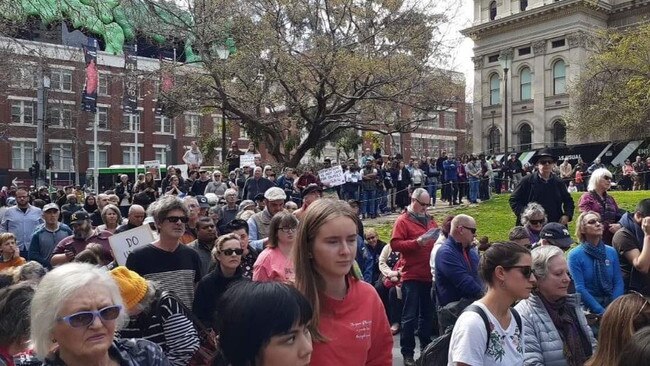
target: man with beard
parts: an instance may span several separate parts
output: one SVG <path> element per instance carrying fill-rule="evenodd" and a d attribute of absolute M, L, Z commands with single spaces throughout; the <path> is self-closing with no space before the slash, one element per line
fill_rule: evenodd
<path fill-rule="evenodd" d="M 98 194 L 96 200 L 98 209 L 95 212 L 89 213 L 91 215 L 89 217 L 91 221 L 93 227 L 97 227 L 103 224 L 103 220 L 101 214 L 104 207 L 110 203 L 109 195 L 105 194 Z"/>
<path fill-rule="evenodd" d="M 79 204 L 76 194 L 72 193 L 67 195 L 67 199 L 65 204 L 61 208 L 62 221 L 67 225 L 70 225 L 70 220 L 71 215 L 75 212 L 83 209 L 83 206 Z"/>
<path fill-rule="evenodd" d="M 59 209 L 56 204 L 51 203 L 44 206 L 43 211 L 43 217 L 45 224 L 36 231 L 32 237 L 28 255 L 30 260 L 36 261 L 46 268 L 51 269 L 50 258 L 52 252 L 58 243 L 65 238 L 73 234 L 71 229 L 65 223 L 59 223 Z"/>
<path fill-rule="evenodd" d="M 96 243 L 101 245 L 103 249 L 102 258 L 99 258 L 104 262 L 109 262 L 113 260 L 108 239 L 112 234 L 110 232 L 97 230 L 92 227 L 88 213 L 84 211 L 76 211 L 71 217 L 71 228 L 74 234 L 65 238 L 59 242 L 52 253 L 52 257 L 50 261 L 53 267 L 67 263 L 72 262 L 77 254 L 84 250 L 89 243 Z"/>
<path fill-rule="evenodd" d="M 249 226 L 250 245 L 257 250 L 261 252 L 265 246 L 268 240 L 269 228 L 272 217 L 283 210 L 286 197 L 286 195 L 282 189 L 278 187 L 274 187 L 269 189 L 263 194 L 266 202 L 266 206 L 264 210 L 255 214 L 247 221 Z"/>
<path fill-rule="evenodd" d="M 211 252 L 217 237 L 217 233 L 214 221 L 208 217 L 201 217 L 197 223 L 197 240 L 196 240 L 187 245 L 196 251 L 201 261 L 202 267 L 202 277 L 208 274 L 212 263 L 212 259 Z"/>
<path fill-rule="evenodd" d="M 42 212 L 40 208 L 33 206 L 29 203 L 29 195 L 26 189 L 20 189 L 16 190 L 16 206 L 7 209 L 0 225 L 0 233 L 8 232 L 13 233 L 16 237 L 16 246 L 19 248 L 21 257 L 28 259 L 28 252 L 32 236 L 38 226 L 43 223 Z"/>

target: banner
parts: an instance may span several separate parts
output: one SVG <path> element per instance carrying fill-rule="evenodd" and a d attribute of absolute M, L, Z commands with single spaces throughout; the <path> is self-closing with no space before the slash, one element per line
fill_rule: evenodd
<path fill-rule="evenodd" d="M 165 52 L 161 52 L 160 57 L 160 70 L 161 74 L 155 112 L 157 116 L 163 116 L 174 117 L 169 114 L 168 101 L 165 100 L 164 95 L 170 92 L 174 86 L 174 76 L 170 64 L 171 63 L 175 62 L 175 53 Z"/>
<path fill-rule="evenodd" d="M 116 261 L 120 265 L 124 266 L 128 256 L 132 251 L 139 247 L 144 246 L 154 241 L 154 237 L 151 228 L 146 224 L 135 228 L 109 237 L 109 243 Z"/>
<path fill-rule="evenodd" d="M 135 46 L 124 45 L 125 71 L 124 93 L 123 98 L 123 113 L 128 114 L 135 114 L 139 112 L 137 110 L 138 94 L 137 59 Z"/>
<path fill-rule="evenodd" d="M 85 84 L 82 93 L 82 97 L 81 106 L 83 111 L 95 113 L 97 104 L 97 91 L 99 78 L 97 66 L 97 41 L 93 38 L 88 38 L 88 45 L 83 47 L 86 67 L 85 68 Z"/>
<path fill-rule="evenodd" d="M 332 187 L 344 184 L 345 181 L 341 165 L 331 166 L 333 167 L 323 169 L 318 171 L 318 175 L 322 184 L 329 186 L 327 187 Z"/>
<path fill-rule="evenodd" d="M 155 180 L 161 180 L 160 163 L 157 159 L 153 161 L 146 161 L 144 162 L 145 168 L 145 172 L 152 173 L 154 181 Z"/>

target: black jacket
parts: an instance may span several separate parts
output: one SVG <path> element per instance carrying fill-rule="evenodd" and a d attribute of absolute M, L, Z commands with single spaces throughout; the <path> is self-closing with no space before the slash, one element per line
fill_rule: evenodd
<path fill-rule="evenodd" d="M 547 216 L 548 222 L 559 222 L 561 216 L 566 215 L 571 220 L 574 213 L 575 205 L 572 198 L 561 179 L 552 174 L 549 180 L 545 181 L 539 176 L 538 171 L 524 177 L 517 186 L 508 201 L 513 212 L 517 217 L 517 225 L 520 225 L 520 217 L 527 204 L 531 202 L 538 202 L 544 209 Z"/>
<path fill-rule="evenodd" d="M 212 272 L 205 276 L 198 284 L 195 293 L 192 309 L 192 313 L 208 328 L 216 329 L 216 322 L 214 317 L 214 313 L 219 298 L 233 282 L 248 279 L 242 276 L 242 270 L 241 266 L 237 268 L 234 276 L 228 278 L 224 277 L 218 264 L 217 264 Z"/>

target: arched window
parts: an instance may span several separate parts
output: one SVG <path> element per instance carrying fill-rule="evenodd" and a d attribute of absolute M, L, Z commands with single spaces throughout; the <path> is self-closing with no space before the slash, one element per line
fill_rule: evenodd
<path fill-rule="evenodd" d="M 528 0 L 520 0 L 520 11 L 525 11 L 528 5 Z"/>
<path fill-rule="evenodd" d="M 565 62 L 562 60 L 557 60 L 553 65 L 552 71 L 553 73 L 553 94 L 555 95 L 562 94 L 566 93 L 566 71 Z"/>
<path fill-rule="evenodd" d="M 490 78 L 490 105 L 495 105 L 500 104 L 500 80 L 499 75 L 495 73 Z"/>
<path fill-rule="evenodd" d="M 519 147 L 521 151 L 526 151 L 531 150 L 532 144 L 532 129 L 530 125 L 526 123 L 525 123 L 520 126 L 519 131 L 519 137 L 520 147 Z"/>
<path fill-rule="evenodd" d="M 558 120 L 553 123 L 552 128 L 552 138 L 553 146 L 555 147 L 566 146 L 566 125 L 562 120 Z"/>
<path fill-rule="evenodd" d="M 497 5 L 496 1 L 492 1 L 489 5 L 489 12 L 490 20 L 495 20 L 497 15 Z"/>
<path fill-rule="evenodd" d="M 500 140 L 501 138 L 499 129 L 496 127 L 492 127 L 489 132 L 488 139 L 488 151 L 492 154 L 499 152 L 500 152 Z"/>
<path fill-rule="evenodd" d="M 520 100 L 528 100 L 532 99 L 532 92 L 531 88 L 532 84 L 532 80 L 530 68 L 526 67 L 521 70 L 520 75 Z"/>

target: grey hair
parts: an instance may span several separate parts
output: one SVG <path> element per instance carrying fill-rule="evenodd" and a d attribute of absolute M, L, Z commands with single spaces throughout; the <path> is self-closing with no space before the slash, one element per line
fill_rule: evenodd
<path fill-rule="evenodd" d="M 237 193 L 237 190 L 236 190 L 232 188 L 227 188 L 229 189 L 226 189 L 224 193 L 224 197 L 230 195 L 235 195 L 236 197 Z"/>
<path fill-rule="evenodd" d="M 417 200 L 425 193 L 429 194 L 428 193 L 428 191 L 426 189 L 422 188 L 417 188 L 412 192 L 411 197 L 411 199 L 415 199 Z"/>
<path fill-rule="evenodd" d="M 128 211 L 128 215 L 129 215 L 133 214 L 135 210 L 139 209 L 143 212 L 145 212 L 144 207 L 140 205 L 136 204 L 132 204 L 134 205 L 131 205 Z"/>
<path fill-rule="evenodd" d="M 547 217 L 544 209 L 541 205 L 536 202 L 530 202 L 524 209 L 522 213 L 520 218 L 521 222 L 524 227 L 528 225 L 529 219 L 532 216 L 536 213 L 540 213 L 544 216 L 544 220 L 543 225 L 547 223 Z"/>
<path fill-rule="evenodd" d="M 510 230 L 509 235 L 509 241 L 524 239 L 529 239 L 529 235 L 527 230 L 522 226 L 515 226 Z"/>
<path fill-rule="evenodd" d="M 117 226 L 121 225 L 122 223 L 122 216 L 120 211 L 118 207 L 113 204 L 108 204 L 102 209 L 101 214 L 102 221 L 106 224 L 106 216 L 109 210 L 111 210 L 117 214 L 117 223 L 116 221 Z"/>
<path fill-rule="evenodd" d="M 156 294 L 158 287 L 156 283 L 148 280 L 146 280 L 147 290 L 144 296 L 139 303 L 134 306 L 134 311 L 138 313 L 145 312 L 150 312 L 151 307 L 154 302 L 156 298 Z"/>
<path fill-rule="evenodd" d="M 166 217 L 168 213 L 175 210 L 179 210 L 183 211 L 186 216 L 189 214 L 187 207 L 183 203 L 183 201 L 175 196 L 164 196 L 153 203 L 149 206 L 147 215 L 153 217 L 156 224 L 159 227 L 162 222 Z"/>
<path fill-rule="evenodd" d="M 468 215 L 464 214 L 459 214 L 455 216 L 454 216 L 452 220 L 451 221 L 451 232 L 454 232 L 458 227 L 463 225 L 466 224 L 471 224 L 471 222 L 475 221 L 474 218 Z"/>
<path fill-rule="evenodd" d="M 610 176 L 608 177 L 612 178 L 612 174 L 611 173 L 608 169 L 604 168 L 597 168 L 591 175 L 588 184 L 587 190 L 590 191 L 594 191 L 599 181 L 605 177 L 606 176 Z"/>
<path fill-rule="evenodd" d="M 537 279 L 543 279 L 547 277 L 548 271 L 548 264 L 551 259 L 557 256 L 560 256 L 564 258 L 564 253 L 559 247 L 551 245 L 543 245 L 535 248 L 531 251 L 532 261 L 532 268 Z"/>
<path fill-rule="evenodd" d="M 20 267 L 20 268 L 16 274 L 16 282 L 31 281 L 35 283 L 39 282 L 43 277 L 46 273 L 45 268 L 39 263 L 35 261 L 29 261 Z"/>
<path fill-rule="evenodd" d="M 107 270 L 85 263 L 69 263 L 55 268 L 44 276 L 36 290 L 31 305 L 31 338 L 34 344 L 36 353 L 42 360 L 49 353 L 53 345 L 52 338 L 52 332 L 58 318 L 65 314 L 60 314 L 64 304 L 71 299 L 83 289 L 89 286 L 97 287 L 102 285 L 108 292 L 113 304 L 122 306 L 122 310 L 116 321 L 116 331 L 121 329 L 128 319 L 119 289 L 112 277 Z"/>

